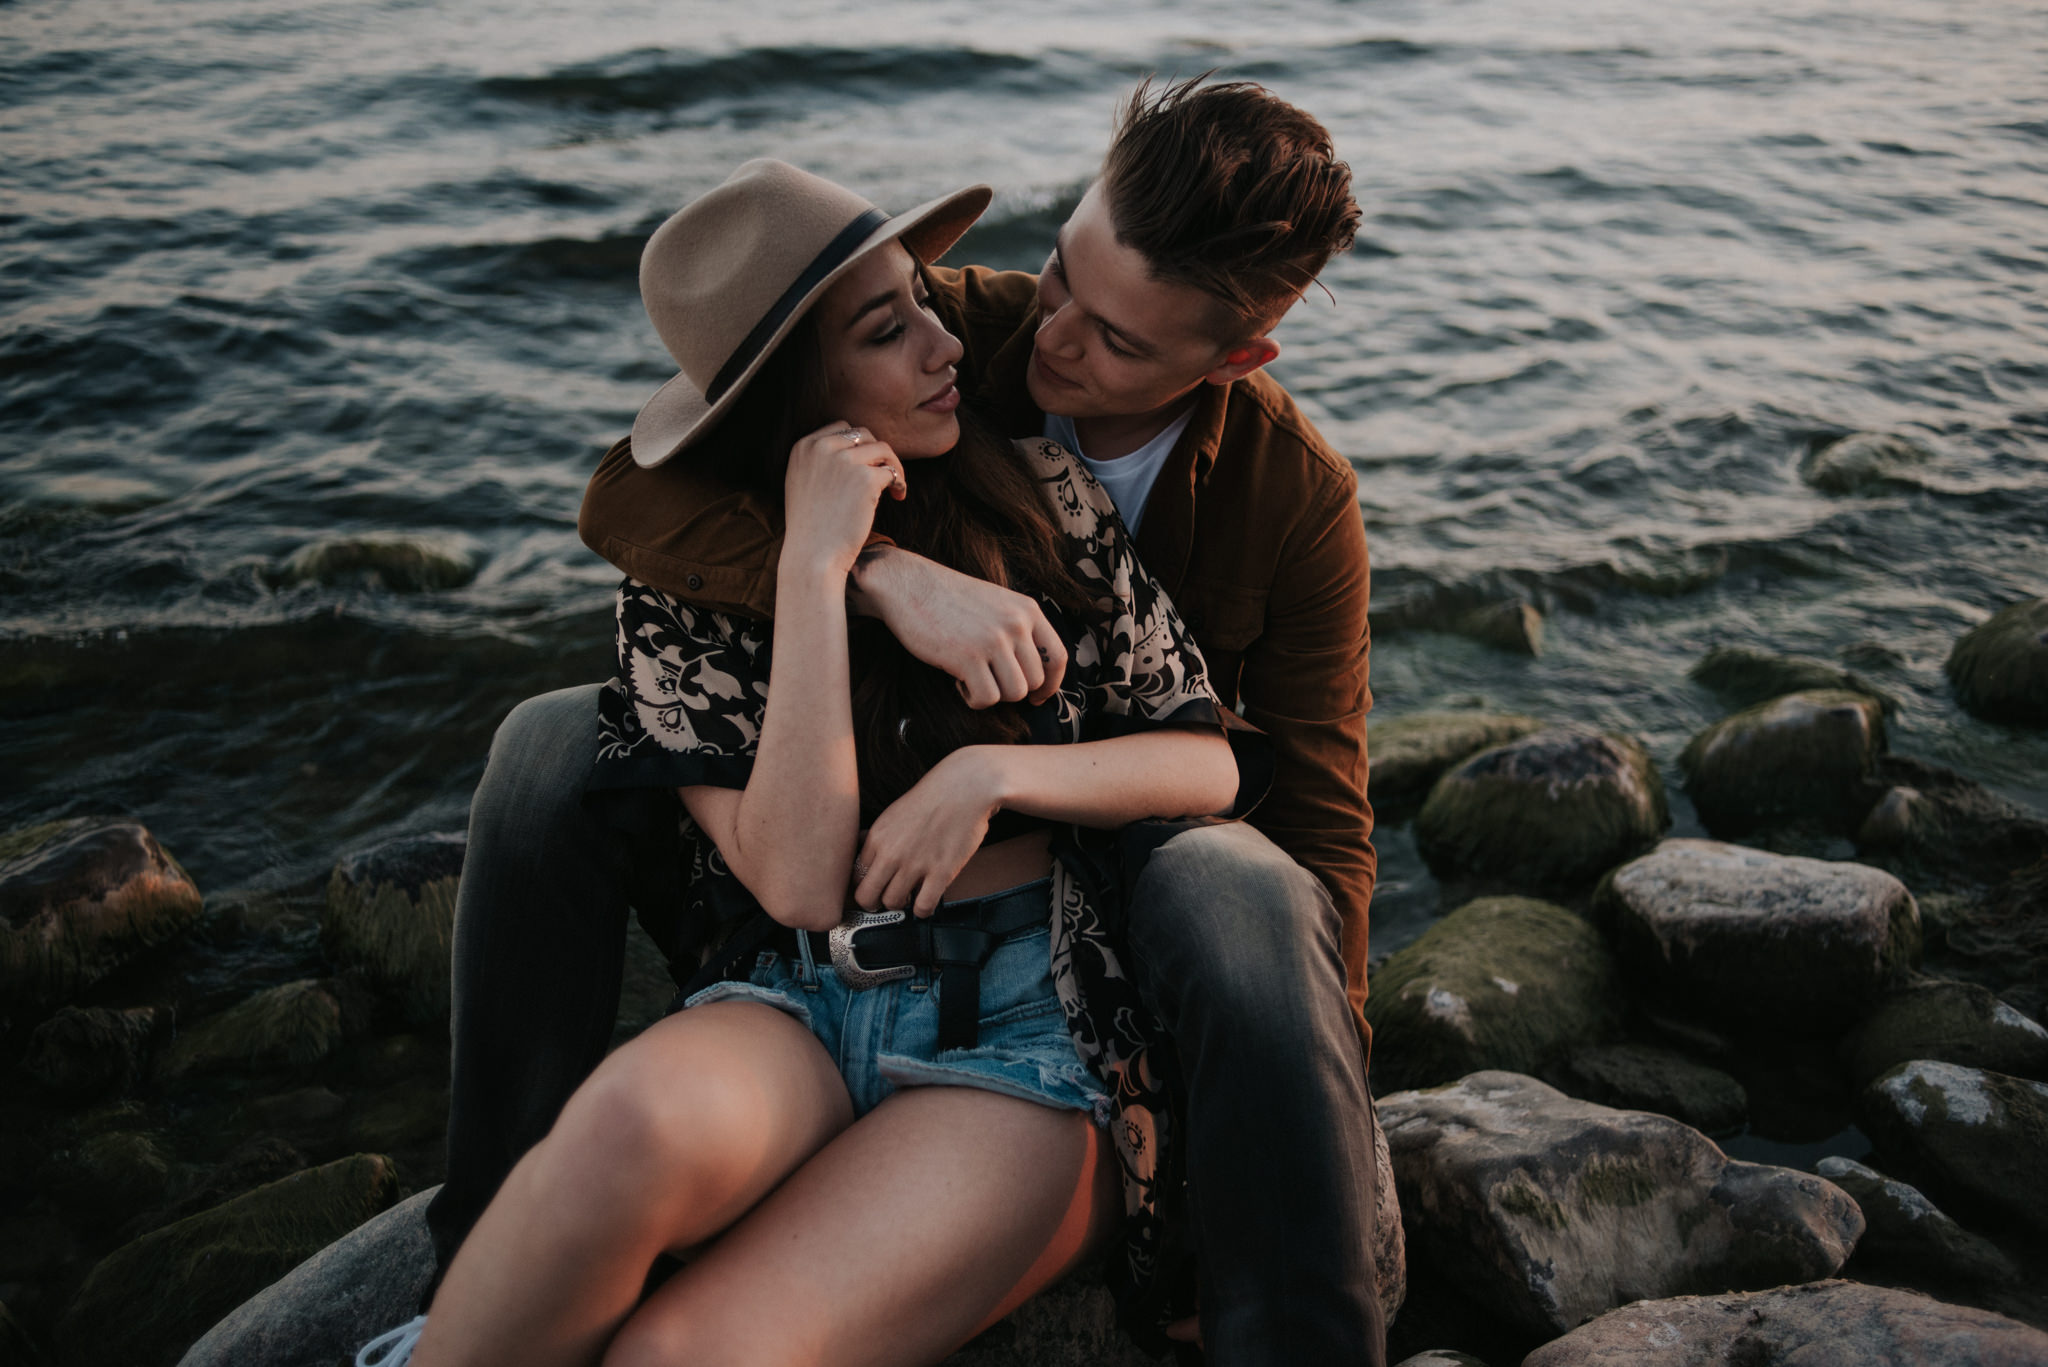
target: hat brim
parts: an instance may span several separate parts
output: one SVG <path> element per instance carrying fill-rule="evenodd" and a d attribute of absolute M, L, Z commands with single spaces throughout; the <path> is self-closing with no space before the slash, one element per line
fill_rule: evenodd
<path fill-rule="evenodd" d="M 978 220 L 993 198 L 991 186 L 975 185 L 931 201 L 889 219 L 853 249 L 844 262 L 817 282 L 798 302 L 753 360 L 714 403 L 708 401 L 687 375 L 678 374 L 658 390 L 641 409 L 633 424 L 630 447 L 634 462 L 645 469 L 660 466 L 707 432 L 736 401 L 750 380 L 824 291 L 873 250 L 899 239 L 925 265 L 936 261 Z"/>

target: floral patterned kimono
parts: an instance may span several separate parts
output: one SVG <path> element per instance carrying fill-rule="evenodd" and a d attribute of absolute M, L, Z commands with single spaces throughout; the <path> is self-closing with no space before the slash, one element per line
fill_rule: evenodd
<path fill-rule="evenodd" d="M 1118 833 L 1066 828 L 1055 834 L 1050 904 L 1052 973 L 1076 1049 L 1105 1085 L 1127 1201 L 1124 1246 L 1111 1252 L 1109 1275 L 1127 1326 L 1148 1348 L 1165 1349 L 1161 1325 L 1186 1308 L 1169 1305 L 1169 1275 L 1181 1261 L 1182 1158 L 1174 1106 L 1176 1073 L 1170 1044 L 1125 971 L 1120 932 L 1124 890 L 1149 851 L 1191 822 L 1146 822 Z M 1230 732 L 1241 773 L 1239 813 L 1263 792 L 1264 738 L 1219 704 L 1189 631 L 1163 590 L 1142 567 L 1108 493 L 1065 448 L 1050 440 L 1016 443 L 1041 484 L 1076 576 L 1096 600 L 1097 620 L 1076 626 L 1048 602 L 1044 610 L 1068 642 L 1070 660 L 1059 692 L 1028 714 L 1031 743 L 1075 743 L 1159 725 L 1209 725 Z M 772 623 L 693 607 L 630 578 L 617 593 L 618 675 L 600 695 L 600 746 L 589 788 L 746 786 L 770 690 Z M 690 875 L 685 925 L 698 944 L 726 941 L 744 921 L 767 919 L 711 843 L 684 815 L 683 834 Z"/>

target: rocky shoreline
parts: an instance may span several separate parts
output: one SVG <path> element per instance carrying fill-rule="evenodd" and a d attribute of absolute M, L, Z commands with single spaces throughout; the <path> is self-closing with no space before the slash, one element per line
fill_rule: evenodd
<path fill-rule="evenodd" d="M 1786 1362 L 1817 1341 L 1854 1363 L 2048 1362 L 2048 824 L 1953 771 L 1889 751 L 1890 700 L 1829 662 L 1720 649 L 1692 673 L 1732 707 L 1676 757 L 1686 794 L 1711 839 L 1675 839 L 1659 767 L 1634 737 L 1475 710 L 1415 714 L 1375 725 L 1372 786 L 1383 824 L 1413 819 L 1416 845 L 1444 885 L 1448 915 L 1374 968 L 1375 1087 L 1406 1239 L 1384 1247 L 1396 1355 L 1433 1363 Z M 414 837 L 345 856 L 319 888 L 206 894 L 136 822 L 87 817 L 0 835 L 0 1364 L 334 1363 L 361 1334 L 407 1316 L 423 1275 L 422 1193 L 440 1179 L 446 1114 L 448 957 L 461 836 Z M 2048 599 L 2013 605 L 1958 642 L 1947 672 L 1963 705 L 2004 725 L 2048 726 Z M 1103 1291 L 1083 1279 L 1038 1301 L 959 1356 L 986 1365 L 1141 1362 L 1112 1332 Z M 636 933 L 616 1038 L 657 1019 L 672 990 L 658 953 Z M 1803 1167 L 1747 1160 L 1755 1138 L 1817 1152 Z M 1513 645 L 1534 652 L 1542 624 L 1521 611 Z"/>

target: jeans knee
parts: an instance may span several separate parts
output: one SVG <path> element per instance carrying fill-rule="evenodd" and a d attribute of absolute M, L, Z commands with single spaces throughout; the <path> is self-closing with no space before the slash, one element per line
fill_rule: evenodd
<path fill-rule="evenodd" d="M 545 832 L 563 817 L 580 811 L 584 789 L 596 752 L 597 686 L 588 685 L 528 698 L 514 707 L 495 732 L 472 806 L 472 822 L 492 828 L 530 825 Z"/>

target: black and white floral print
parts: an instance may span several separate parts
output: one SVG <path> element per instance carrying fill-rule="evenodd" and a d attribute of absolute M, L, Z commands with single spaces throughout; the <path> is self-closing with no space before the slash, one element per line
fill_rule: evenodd
<path fill-rule="evenodd" d="M 1105 1083 L 1128 1209 L 1123 1249 L 1113 1258 L 1112 1282 L 1128 1309 L 1143 1306 L 1133 1330 L 1159 1348 L 1165 1300 L 1154 1292 L 1171 1212 L 1178 1206 L 1179 1131 L 1167 1078 L 1172 1074 L 1170 1046 L 1125 968 L 1120 941 L 1106 915 L 1121 896 L 1110 860 L 1086 858 L 1078 830 L 1056 840 L 1050 907 L 1053 978 L 1079 1055 Z M 594 788 L 746 784 L 769 696 L 772 624 L 690 606 L 629 578 L 617 593 L 619 675 L 602 692 Z M 1094 598 L 1095 617 L 1075 632 L 1062 689 L 1033 716 L 1032 737 L 1042 743 L 1074 743 L 1156 724 L 1225 724 L 1199 652 L 1171 601 L 1136 558 L 1130 538 L 1107 492 L 1066 448 L 1048 440 L 1017 443 L 1038 479 L 1067 546 L 1070 568 Z M 737 908 L 757 908 L 706 838 L 684 819 L 693 876 L 690 911 L 722 922 L 735 919 Z"/>

